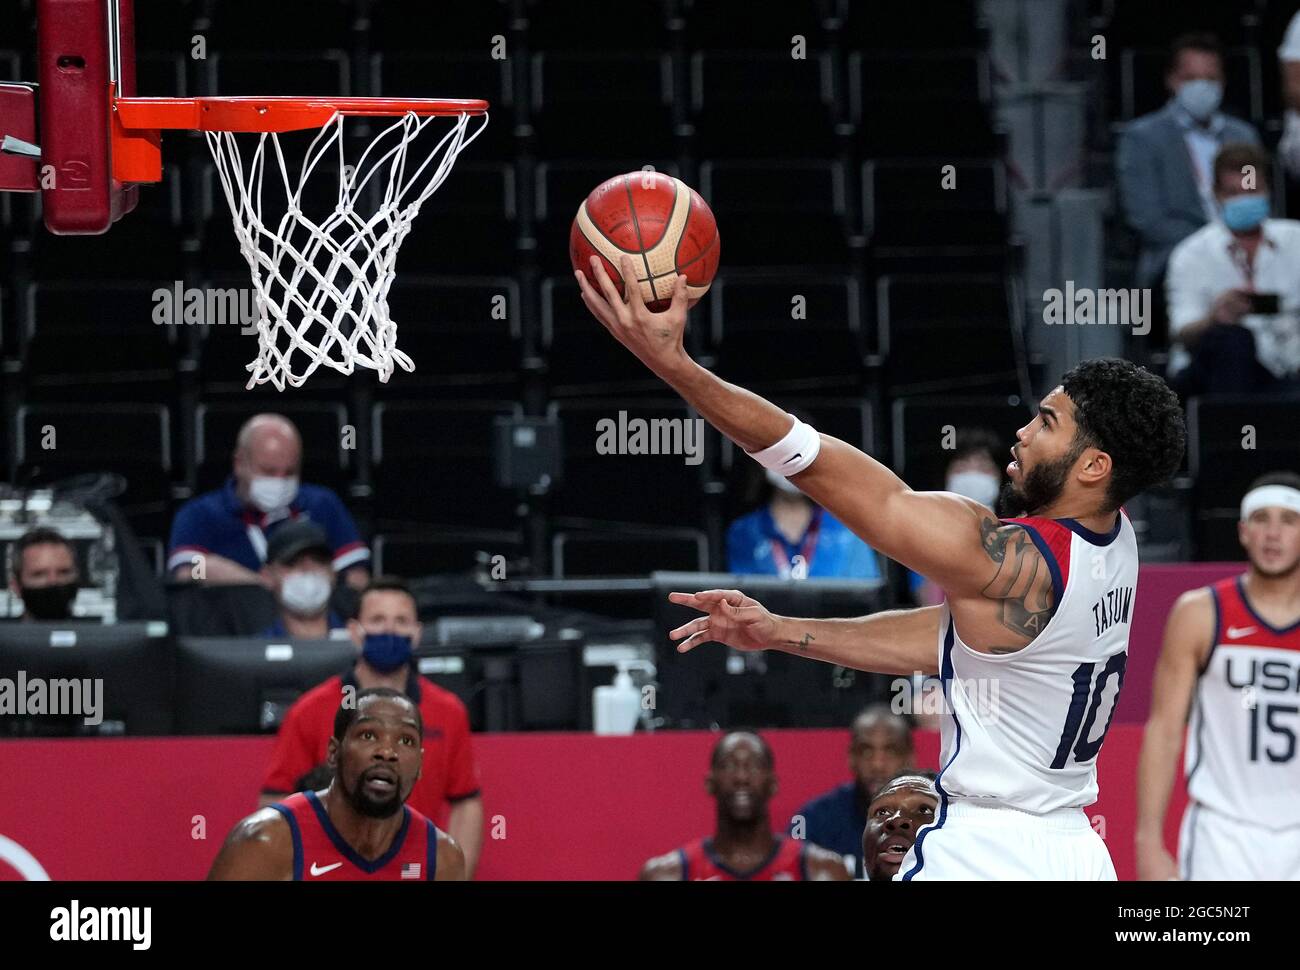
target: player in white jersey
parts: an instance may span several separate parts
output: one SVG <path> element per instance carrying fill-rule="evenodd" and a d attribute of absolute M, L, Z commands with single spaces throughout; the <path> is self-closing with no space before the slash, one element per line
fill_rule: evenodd
<path fill-rule="evenodd" d="M 1100 358 L 1077 365 L 1040 403 L 1038 416 L 1017 432 L 1006 497 L 1029 517 L 1002 521 L 985 505 L 950 492 L 914 492 L 886 467 L 845 442 L 817 432 L 769 402 L 714 375 L 687 356 L 682 339 L 688 307 L 684 276 L 677 279 L 670 310 L 656 314 L 645 308 L 637 285 L 625 285 L 625 304 L 597 260 L 578 276 L 584 302 L 606 329 L 720 431 L 767 468 L 780 472 L 874 548 L 934 582 L 946 594 L 944 605 L 840 620 L 778 618 L 736 589 L 672 594 L 671 599 L 706 613 L 672 632 L 682 651 L 713 640 L 741 649 L 777 649 L 858 669 L 903 675 L 941 673 L 947 699 L 938 819 L 920 835 L 903 863 L 899 878 L 1114 878 L 1109 856 L 1081 809 L 1096 797 L 1095 762 L 1122 677 L 1137 563 L 1133 531 L 1119 507 L 1138 492 L 1169 479 L 1181 460 L 1186 432 L 1177 399 L 1162 380 L 1125 360 Z M 636 265 L 625 257 L 620 268 L 626 282 L 635 283 Z M 799 338 L 792 331 L 790 353 L 799 353 Z M 978 691 L 996 702 L 981 708 Z M 969 671 L 980 683 L 959 682 Z"/>
<path fill-rule="evenodd" d="M 1242 500 L 1238 533 L 1251 564 L 1245 573 L 1182 595 L 1168 617 L 1139 767 L 1137 850 L 1139 879 L 1260 880 L 1300 879 L 1300 640 L 1300 475 L 1286 471 L 1257 479 Z M 1186 727 L 1185 769 L 1189 801 L 1179 834 L 1179 865 L 1165 847 L 1163 827 Z"/>

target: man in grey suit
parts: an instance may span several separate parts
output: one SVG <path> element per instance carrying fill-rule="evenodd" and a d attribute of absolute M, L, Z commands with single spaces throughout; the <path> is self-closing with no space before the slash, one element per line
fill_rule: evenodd
<path fill-rule="evenodd" d="M 1172 43 L 1165 83 L 1172 96 L 1164 108 L 1131 121 L 1119 139 L 1116 158 L 1119 195 L 1126 222 L 1140 236 L 1141 246 L 1135 278 L 1139 287 L 1155 287 L 1163 275 L 1171 251 L 1179 242 L 1217 215 L 1212 162 L 1223 143 L 1260 144 L 1259 134 L 1250 123 L 1221 113 L 1224 73 L 1221 47 L 1214 34 L 1200 33 L 1181 36 Z"/>

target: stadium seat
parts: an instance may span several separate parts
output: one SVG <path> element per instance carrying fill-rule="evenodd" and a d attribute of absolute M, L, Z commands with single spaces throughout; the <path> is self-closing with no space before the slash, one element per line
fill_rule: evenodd
<path fill-rule="evenodd" d="M 570 3 L 566 0 L 527 0 L 524 9 L 527 20 L 529 42 L 533 49 L 544 51 L 579 48 L 602 49 L 633 47 L 641 49 L 666 46 L 668 40 L 668 3 L 663 0 L 629 0 L 600 8 L 597 14 L 587 5 Z M 624 42 L 621 38 L 632 38 L 631 42 Z"/>
<path fill-rule="evenodd" d="M 552 574 L 554 578 L 647 576 L 657 570 L 706 571 L 708 567 L 708 544 L 706 535 L 698 530 L 660 528 L 643 532 L 621 528 L 615 531 L 585 532 L 563 531 L 554 534 L 552 542 Z"/>
<path fill-rule="evenodd" d="M 388 294 L 390 316 L 397 324 L 397 345 L 415 364 L 414 372 L 375 387 L 385 397 L 409 394 L 449 396 L 502 397 L 517 393 L 521 354 L 521 310 L 518 283 L 511 277 L 423 277 L 398 273 Z"/>
<path fill-rule="evenodd" d="M 1001 245 L 1006 240 L 1007 194 L 1005 171 L 1002 162 L 979 159 L 960 159 L 948 157 L 924 161 L 867 161 L 862 169 L 863 229 L 870 244 L 875 248 L 906 247 Z"/>
<path fill-rule="evenodd" d="M 154 320 L 160 283 L 116 281 L 86 282 L 51 280 L 28 285 L 26 295 L 29 332 L 25 336 L 25 369 L 29 398 L 67 397 L 91 384 L 98 398 L 167 400 L 174 394 L 182 326 L 161 325 Z"/>
<path fill-rule="evenodd" d="M 984 32 L 977 22 L 978 5 L 969 4 L 953 4 L 945 0 L 913 0 L 905 4 L 878 4 L 849 0 L 844 4 L 846 14 L 843 24 L 843 35 L 859 45 L 862 39 L 868 39 L 871 46 L 892 51 L 950 51 L 983 47 Z"/>
<path fill-rule="evenodd" d="M 209 54 L 207 65 L 212 74 L 212 92 L 224 96 L 248 96 L 267 95 L 296 96 L 327 95 L 346 96 L 354 93 L 348 54 L 339 48 L 306 52 L 280 51 L 273 61 L 256 51 L 218 50 Z"/>
<path fill-rule="evenodd" d="M 747 0 L 684 0 L 682 7 L 689 44 L 695 47 L 752 50 L 792 49 L 791 38 L 796 35 L 805 38 L 810 55 L 828 46 L 831 34 L 840 28 L 848 0 L 791 0 L 764 8 L 761 15 L 756 15 L 756 8 Z"/>
<path fill-rule="evenodd" d="M 857 130 L 855 140 L 859 150 L 865 157 L 926 157 L 943 156 L 951 158 L 995 157 L 1003 154 L 1004 140 L 997 132 L 987 104 L 970 91 L 965 98 L 933 98 L 908 95 L 883 96 L 868 92 L 859 105 L 854 105 L 851 120 Z M 918 119 L 930 119 L 929 123 L 918 123 Z"/>
<path fill-rule="evenodd" d="M 513 272 L 517 265 L 516 190 L 515 172 L 513 166 L 474 161 L 467 157 L 458 162 L 444 184 L 423 204 L 409 236 L 403 244 L 397 263 L 399 272 L 484 274 Z"/>
<path fill-rule="evenodd" d="M 861 107 L 866 99 L 893 96 L 936 99 L 966 100 L 974 98 L 987 102 L 992 94 L 991 70 L 987 54 L 979 50 L 930 52 L 913 51 L 902 54 L 879 50 L 851 52 L 848 62 L 849 106 L 854 117 L 861 117 Z"/>
<path fill-rule="evenodd" d="M 503 556 L 507 563 L 517 559 L 524 551 L 524 536 L 517 531 L 499 530 L 440 530 L 436 532 L 391 533 L 377 535 L 372 542 L 373 570 L 376 574 L 416 577 L 438 574 L 465 574 L 481 569 L 492 569 L 492 557 Z"/>
<path fill-rule="evenodd" d="M 384 531 L 415 528 L 411 523 L 446 525 L 457 529 L 478 528 L 514 529 L 516 496 L 494 484 L 492 453 L 493 420 L 499 416 L 520 416 L 523 410 L 514 402 L 389 402 L 376 403 L 372 413 L 372 478 L 375 518 Z"/>
<path fill-rule="evenodd" d="M 742 385 L 780 391 L 801 390 L 825 393 L 833 389 L 854 390 L 861 388 L 867 353 L 858 286 L 852 276 L 764 275 L 745 276 L 728 274 L 716 279 L 706 298 L 711 302 L 712 339 L 718 375 Z"/>
<path fill-rule="evenodd" d="M 691 58 L 691 107 L 697 152 L 706 157 L 802 156 L 835 154 L 838 105 L 836 75 L 830 55 L 810 53 L 808 57 L 795 59 L 787 51 L 779 53 L 696 52 Z M 770 123 L 758 125 L 751 113 L 754 91 L 765 91 L 765 113 Z"/>
<path fill-rule="evenodd" d="M 446 3 L 431 9 L 428 0 L 381 0 L 369 3 L 370 27 L 369 39 L 372 49 L 386 51 L 458 50 L 475 53 L 491 50 L 494 37 L 501 36 L 513 40 L 509 15 L 511 4 L 502 0 L 479 0 L 473 3 Z"/>
<path fill-rule="evenodd" d="M 350 44 L 356 24 L 354 0 L 277 0 L 273 3 L 257 3 L 246 0 L 210 0 L 209 46 L 213 50 L 229 50 L 240 46 L 264 50 L 269 43 L 278 55 L 286 51 L 317 51 L 324 48 L 341 48 Z M 137 14 L 136 23 L 149 19 Z M 388 0 L 371 6 L 388 6 Z M 261 90 L 261 94 L 284 93 Z M 183 42 L 190 42 L 187 34 Z"/>
<path fill-rule="evenodd" d="M 958 274 L 904 274 L 882 276 L 877 282 L 878 345 L 885 360 L 887 379 L 894 395 L 934 393 L 944 390 L 981 390 L 1018 391 L 1024 359 L 1023 343 L 1013 311 L 1012 282 L 1002 276 Z"/>
<path fill-rule="evenodd" d="M 1198 512 L 1214 509 L 1236 509 L 1254 479 L 1270 471 L 1295 470 L 1297 463 L 1297 440 L 1300 427 L 1300 398 L 1257 395 L 1209 395 L 1190 398 L 1187 403 L 1188 470 L 1195 483 L 1195 505 Z"/>
<path fill-rule="evenodd" d="M 50 484 L 69 477 L 104 472 L 123 476 L 126 486 L 117 502 L 140 534 L 166 534 L 170 517 L 172 458 L 171 416 L 167 406 L 148 402 L 116 403 L 27 403 L 19 406 L 14 417 L 17 467 L 16 479 L 32 485 Z"/>
<path fill-rule="evenodd" d="M 657 153 L 673 145 L 672 74 L 668 56 L 655 53 L 586 53 L 550 52 L 534 55 L 531 64 L 532 119 L 539 153 L 544 157 L 629 157 L 657 145 Z"/>
<path fill-rule="evenodd" d="M 620 426 L 632 431 L 631 421 L 638 419 L 646 423 L 645 446 L 651 448 L 651 438 L 666 448 L 685 446 L 686 425 L 651 424 L 667 420 L 696 420 L 680 402 L 622 398 L 558 402 L 551 404 L 549 411 L 560 423 L 563 454 L 563 478 L 552 494 L 551 508 L 556 526 L 565 529 L 597 527 L 618 522 L 697 527 L 702 515 L 703 486 L 711 458 L 705 437 L 701 464 L 689 465 L 684 454 L 601 454 L 602 421 L 611 421 L 616 440 Z M 701 425 L 690 425 L 691 435 Z"/>
<path fill-rule="evenodd" d="M 707 161 L 701 165 L 699 190 L 714 212 L 721 231 L 723 264 L 729 266 L 797 265 L 814 271 L 817 267 L 844 266 L 849 254 L 846 232 L 846 186 L 843 168 L 826 160 L 803 159 L 772 163 L 748 161 Z"/>

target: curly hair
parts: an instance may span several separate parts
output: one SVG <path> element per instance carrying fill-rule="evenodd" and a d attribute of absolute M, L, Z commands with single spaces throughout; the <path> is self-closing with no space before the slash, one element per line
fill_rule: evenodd
<path fill-rule="evenodd" d="M 1186 439 L 1184 416 L 1176 395 L 1161 378 L 1126 360 L 1118 358 L 1098 358 L 1081 362 L 1062 377 L 1062 388 L 1075 405 L 1076 441 L 1084 447 L 1093 446 L 1107 453 L 1113 460 L 1113 470 L 1106 494 L 1108 510 L 1114 510 L 1145 489 L 1167 482 L 1181 465 Z"/>

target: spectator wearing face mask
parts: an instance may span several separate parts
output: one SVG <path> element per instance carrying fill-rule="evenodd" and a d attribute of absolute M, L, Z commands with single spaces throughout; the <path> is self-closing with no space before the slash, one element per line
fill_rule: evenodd
<path fill-rule="evenodd" d="M 28 531 L 15 542 L 12 548 L 11 592 L 22 600 L 24 609 L 20 619 L 24 621 L 58 621 L 72 618 L 71 607 L 78 591 L 80 575 L 74 548 L 70 542 L 54 529 L 41 527 Z"/>
<path fill-rule="evenodd" d="M 1009 444 L 1005 448 L 993 431 L 982 428 L 957 429 L 952 455 L 945 468 L 943 490 L 955 493 L 978 502 L 996 512 L 998 501 L 1004 482 L 1002 469 L 1005 463 L 998 460 L 999 454 L 1007 455 Z M 909 570 L 909 587 L 916 602 L 921 605 L 936 605 L 943 600 L 943 592 L 927 579 Z"/>
<path fill-rule="evenodd" d="M 874 580 L 882 577 L 877 553 L 829 513 L 817 505 L 786 478 L 771 470 L 767 470 L 763 504 L 756 510 L 733 521 L 727 532 L 728 570 L 737 574 L 778 576 L 785 578 L 848 578 Z"/>
<path fill-rule="evenodd" d="M 1171 256 L 1166 288 L 1171 340 L 1170 383 L 1181 395 L 1293 391 L 1300 387 L 1300 221 L 1270 218 L 1270 160 L 1266 153 L 1254 145 L 1226 145 L 1215 160 L 1214 175 L 1219 217 L 1180 243 Z"/>
<path fill-rule="evenodd" d="M 414 661 L 414 650 L 422 635 L 414 597 L 402 581 L 377 577 L 361 592 L 356 619 L 349 622 L 348 631 L 359 653 L 347 671 L 322 683 L 302 695 L 285 714 L 263 785 L 261 804 L 266 806 L 297 790 L 299 780 L 325 761 L 339 703 L 370 687 L 388 687 L 405 693 L 420 710 L 423 727 L 421 774 L 407 804 L 438 822 L 463 849 L 468 872 L 472 875 L 481 849 L 484 816 L 466 706 L 457 697 L 419 674 Z"/>
<path fill-rule="evenodd" d="M 1174 246 L 1216 216 L 1213 161 L 1220 147 L 1228 143 L 1260 143 L 1259 135 L 1250 123 L 1221 113 L 1224 77 L 1221 47 L 1215 35 L 1202 33 L 1181 36 L 1172 43 L 1165 83 L 1172 97 L 1164 107 L 1128 124 L 1116 147 L 1117 187 L 1126 222 L 1141 240 L 1135 279 L 1140 288 L 1158 284 Z"/>
<path fill-rule="evenodd" d="M 306 519 L 285 524 L 274 531 L 268 543 L 268 559 L 265 568 L 280 609 L 280 617 L 262 635 L 268 637 L 288 637 L 296 639 L 324 639 L 340 634 L 346 638 L 346 623 L 330 609 L 330 599 L 334 584 L 334 573 L 331 561 L 331 549 L 325 531 Z"/>
<path fill-rule="evenodd" d="M 337 495 L 328 488 L 299 482 L 303 446 L 295 425 L 280 414 L 258 414 L 247 421 L 238 433 L 233 458 L 233 474 L 222 487 L 199 496 L 182 505 L 173 523 L 169 545 L 168 568 L 174 578 L 199 582 L 272 585 L 273 578 L 261 569 L 267 559 L 269 538 L 285 523 L 307 519 L 321 527 L 328 537 L 334 571 L 355 589 L 364 587 L 368 579 L 369 551 L 361 541 L 355 523 Z"/>

